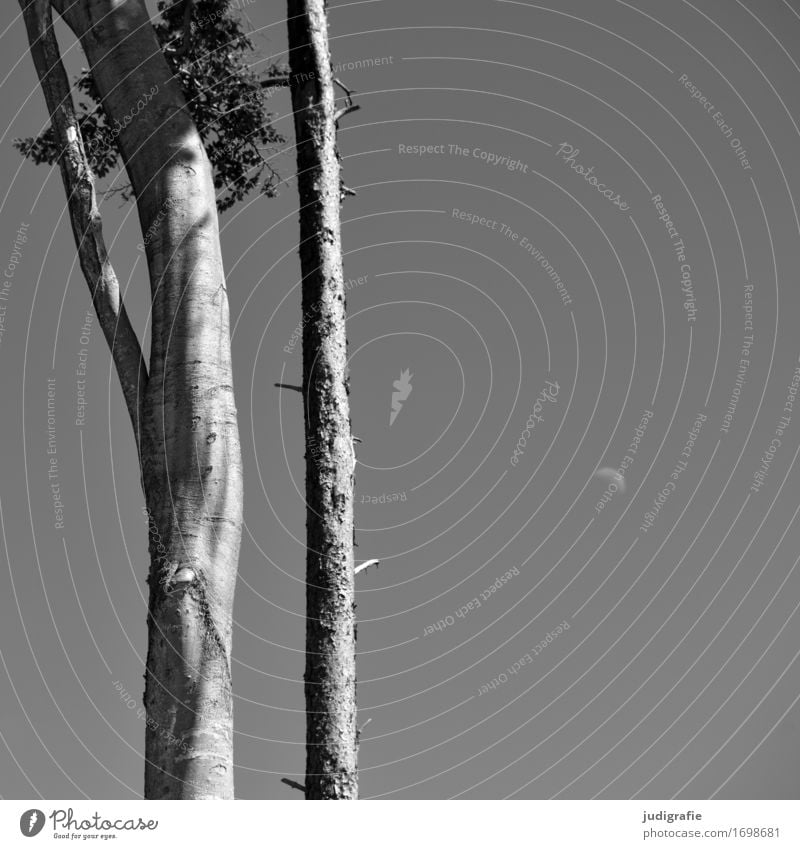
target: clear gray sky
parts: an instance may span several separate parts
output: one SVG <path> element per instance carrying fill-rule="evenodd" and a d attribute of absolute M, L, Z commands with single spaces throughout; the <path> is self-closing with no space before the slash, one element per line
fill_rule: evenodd
<path fill-rule="evenodd" d="M 779 0 L 492 2 L 368 0 L 331 5 L 332 50 L 339 74 L 362 108 L 342 120 L 340 143 L 346 182 L 358 192 L 343 207 L 354 431 L 358 437 L 356 559 L 383 562 L 358 578 L 359 694 L 363 797 L 796 798 L 800 781 L 798 725 L 800 406 L 799 300 L 800 2 Z M 7 128 L 2 137 L 0 409 L 3 460 L 0 490 L 0 796 L 119 798 L 141 794 L 144 725 L 140 715 L 146 642 L 146 530 L 133 439 L 107 349 L 96 324 L 75 255 L 59 172 L 22 163 L 10 140 L 36 133 L 47 119 L 15 3 L 3 8 L 2 63 Z M 302 412 L 297 394 L 273 389 L 274 381 L 299 382 L 302 358 L 291 337 L 300 319 L 293 150 L 290 143 L 274 162 L 287 181 L 276 200 L 255 197 L 221 217 L 232 319 L 235 380 L 245 458 L 246 520 L 234 630 L 237 796 L 248 798 L 297 796 L 279 778 L 303 774 L 304 535 Z M 107 241 L 136 326 L 146 334 L 147 286 L 135 209 L 111 195 L 102 205 Z M 284 6 L 258 0 L 241 6 L 264 62 L 285 57 Z M 277 127 L 291 139 L 288 93 L 273 97 Z M 59 25 L 62 48 L 72 71 L 85 63 L 71 35 Z M 86 402 L 84 424 L 76 425 L 80 389 Z M 64 514 L 54 512 L 54 482 Z"/>

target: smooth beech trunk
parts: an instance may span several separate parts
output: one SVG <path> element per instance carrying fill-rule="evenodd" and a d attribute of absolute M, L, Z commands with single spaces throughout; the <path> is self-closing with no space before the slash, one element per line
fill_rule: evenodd
<path fill-rule="evenodd" d="M 231 370 L 228 301 L 222 262 L 211 167 L 180 90 L 159 47 L 143 0 L 51 0 L 82 45 L 110 124 L 120 129 L 117 141 L 134 191 L 147 259 L 152 296 L 150 369 L 145 368 L 121 302 L 115 278 L 103 246 L 92 181 L 63 69 L 53 34 L 48 0 L 21 0 L 32 50 L 53 123 L 65 153 L 61 166 L 82 267 L 112 350 L 137 438 L 149 533 L 150 563 L 146 686 L 145 797 L 160 799 L 233 798 L 233 739 L 230 664 L 232 611 L 242 524 L 242 467 Z"/>
<path fill-rule="evenodd" d="M 348 393 L 345 294 L 343 279 L 340 228 L 340 167 L 337 149 L 333 78 L 328 43 L 326 14 L 324 0 L 288 0 L 288 20 L 290 80 L 297 150 L 297 176 L 300 205 L 300 255 L 302 276 L 303 342 L 303 381 L 306 439 L 307 560 L 306 581 L 306 772 L 305 791 L 307 799 L 357 799 L 357 743 L 353 535 L 353 491 L 354 453 L 351 435 Z"/>

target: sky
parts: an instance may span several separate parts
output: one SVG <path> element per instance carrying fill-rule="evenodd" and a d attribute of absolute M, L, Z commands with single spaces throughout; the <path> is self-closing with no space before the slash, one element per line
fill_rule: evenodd
<path fill-rule="evenodd" d="M 353 430 L 356 436 L 356 560 L 382 560 L 357 578 L 361 798 L 761 798 L 794 799 L 800 784 L 800 568 L 800 401 L 799 286 L 800 2 L 753 0 L 574 0 L 545 4 L 507 0 L 363 0 L 329 5 L 333 64 L 361 108 L 341 121 L 339 140 L 345 182 L 357 192 L 342 205 Z M 11 140 L 40 132 L 47 119 L 15 3 L 2 9 L 2 79 L 8 124 L 0 142 L 4 190 L 0 210 L 0 428 L 3 444 L 0 490 L 0 796 L 7 798 L 136 798 L 142 794 L 144 724 L 141 715 L 146 635 L 146 526 L 133 438 L 119 387 L 77 261 L 58 172 L 22 161 Z M 275 126 L 287 140 L 272 161 L 284 180 L 275 199 L 252 196 L 219 219 L 232 317 L 234 375 L 245 469 L 245 525 L 235 606 L 233 669 L 237 798 L 296 798 L 280 778 L 300 779 L 304 769 L 304 453 L 300 397 L 273 384 L 300 382 L 298 223 L 289 96 L 279 89 L 271 101 Z M 145 336 L 149 293 L 135 208 L 112 193 L 101 204 L 107 243 L 134 325 Z M 256 46 L 255 69 L 287 58 L 282 4 L 238 2 Z M 85 62 L 72 34 L 59 23 L 60 44 L 71 73 Z"/>

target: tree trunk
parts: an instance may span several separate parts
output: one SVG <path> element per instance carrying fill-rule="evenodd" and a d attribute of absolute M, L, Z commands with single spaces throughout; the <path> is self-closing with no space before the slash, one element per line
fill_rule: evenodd
<path fill-rule="evenodd" d="M 242 467 L 231 371 L 228 303 L 222 264 L 211 167 L 177 81 L 172 76 L 150 24 L 144 0 L 53 0 L 53 4 L 82 43 L 109 122 L 119 130 L 117 141 L 135 196 L 146 252 L 152 295 L 152 336 L 149 371 L 137 414 L 142 483 L 148 512 L 150 559 L 146 688 L 145 797 L 161 799 L 233 798 L 233 741 L 230 660 L 232 609 L 242 525 Z M 21 0 L 23 8 L 42 5 L 42 0 Z M 86 277 L 93 292 L 97 284 L 90 270 Z M 127 379 L 116 363 L 124 387 Z"/>
<path fill-rule="evenodd" d="M 302 276 L 303 340 L 303 382 L 306 436 L 307 562 L 306 579 L 306 799 L 357 799 L 357 751 L 353 530 L 353 487 L 354 457 L 348 395 L 345 293 L 343 281 L 340 227 L 340 168 L 336 142 L 335 105 L 324 0 L 288 0 L 289 65 L 297 150 L 297 175 L 300 204 L 300 255 Z"/>

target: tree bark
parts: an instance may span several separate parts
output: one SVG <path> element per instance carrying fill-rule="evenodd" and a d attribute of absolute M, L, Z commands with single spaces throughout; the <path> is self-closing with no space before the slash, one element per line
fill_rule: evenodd
<path fill-rule="evenodd" d="M 231 368 L 228 302 L 221 256 L 211 167 L 180 90 L 161 51 L 142 0 L 53 0 L 53 4 L 80 40 L 109 121 L 119 131 L 117 142 L 135 195 L 146 253 L 152 296 L 152 335 L 148 375 L 137 377 L 137 436 L 148 519 L 150 559 L 146 682 L 145 797 L 161 799 L 233 798 L 233 740 L 230 659 L 233 600 L 242 525 L 242 468 Z M 78 126 L 59 119 L 58 103 L 47 103 L 65 152 Z M 20 0 L 27 17 L 50 5 L 48 0 Z M 81 262 L 91 290 L 102 289 L 95 266 Z M 52 63 L 38 68 L 46 96 Z M 72 219 L 80 253 L 87 233 Z M 114 357 L 124 389 L 131 369 L 123 369 Z M 72 210 L 74 185 L 64 177 Z M 79 170 L 90 171 L 84 155 Z"/>
<path fill-rule="evenodd" d="M 288 21 L 290 80 L 296 139 L 298 188 L 300 203 L 300 255 L 302 276 L 303 342 L 303 388 L 305 401 L 307 534 L 306 605 L 306 799 L 357 799 L 357 744 L 353 534 L 353 488 L 354 458 L 348 394 L 345 291 L 343 280 L 340 226 L 340 166 L 336 143 L 335 103 L 324 0 L 288 0 Z"/>
<path fill-rule="evenodd" d="M 116 276 L 108 257 L 102 230 L 102 221 L 97 207 L 93 176 L 87 160 L 71 95 L 71 91 L 52 26 L 52 13 L 49 0 L 22 0 L 21 4 L 33 59 L 56 134 L 63 144 L 59 165 L 68 201 L 69 212 L 82 270 L 88 283 L 99 322 L 110 347 L 138 444 L 141 420 L 141 401 L 147 382 L 147 372 L 138 339 L 133 329 L 122 301 Z"/>

